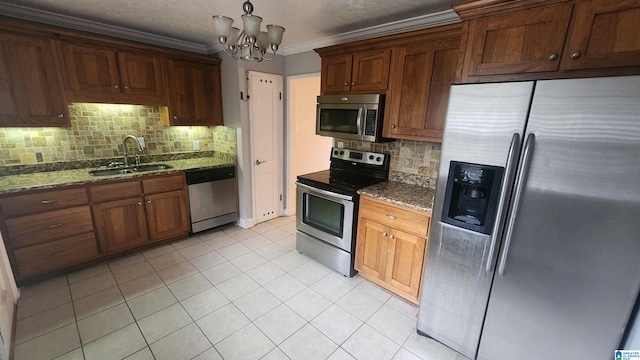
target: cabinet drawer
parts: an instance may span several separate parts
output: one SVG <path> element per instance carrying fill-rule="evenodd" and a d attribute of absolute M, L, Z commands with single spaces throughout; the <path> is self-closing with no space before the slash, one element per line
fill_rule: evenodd
<path fill-rule="evenodd" d="M 145 194 L 164 192 L 184 189 L 185 183 L 183 172 L 178 174 L 169 176 L 157 177 L 146 179 L 143 180 L 143 189 Z"/>
<path fill-rule="evenodd" d="M 0 206 L 5 217 L 11 217 L 60 209 L 74 206 L 87 204 L 88 200 L 86 188 L 77 188 L 34 193 L 5 197 L 0 199 Z"/>
<path fill-rule="evenodd" d="M 6 220 L 8 234 L 13 248 L 19 248 L 27 246 L 46 242 L 84 233 L 93 232 L 93 224 L 89 206 L 83 206 L 66 209 L 53 211 L 44 213 L 24 216 Z"/>
<path fill-rule="evenodd" d="M 426 213 L 421 212 L 398 206 L 368 197 L 362 196 L 360 202 L 360 216 L 365 217 L 390 226 L 422 236 L 427 236 L 429 227 L 430 216 Z"/>
<path fill-rule="evenodd" d="M 95 203 L 140 196 L 141 195 L 140 180 L 133 180 L 135 181 L 130 181 L 115 183 L 110 183 L 102 185 L 92 185 L 89 190 L 91 195 L 92 201 Z"/>
<path fill-rule="evenodd" d="M 81 235 L 15 250 L 14 253 L 20 276 L 25 277 L 76 264 L 97 257 L 98 253 L 96 241 L 93 233 L 90 233 Z"/>

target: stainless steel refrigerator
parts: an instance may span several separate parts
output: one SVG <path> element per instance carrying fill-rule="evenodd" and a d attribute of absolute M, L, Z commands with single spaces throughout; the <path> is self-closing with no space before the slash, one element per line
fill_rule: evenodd
<path fill-rule="evenodd" d="M 610 359 L 620 343 L 640 290 L 640 76 L 488 84 L 454 85 L 451 90 L 418 316 L 418 332 L 431 337 L 471 359 L 493 360 L 512 359 Z"/>

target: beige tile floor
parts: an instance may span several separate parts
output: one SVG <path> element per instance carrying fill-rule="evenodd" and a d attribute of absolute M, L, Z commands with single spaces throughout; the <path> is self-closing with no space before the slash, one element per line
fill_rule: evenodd
<path fill-rule="evenodd" d="M 231 226 L 190 237 L 186 239 L 23 288 L 17 311 L 15 360 L 65 359 L 108 360 L 253 359 L 419 359 L 430 360 L 463 359 L 449 349 L 417 334 L 415 330 L 417 308 L 358 277 L 347 278 L 298 253 L 295 249 L 295 217 L 281 217 L 248 229 Z"/>

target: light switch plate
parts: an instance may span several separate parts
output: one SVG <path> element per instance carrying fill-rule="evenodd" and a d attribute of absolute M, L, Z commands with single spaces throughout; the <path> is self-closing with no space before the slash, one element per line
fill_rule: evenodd
<path fill-rule="evenodd" d="M 200 149 L 200 145 L 198 140 L 194 140 L 196 141 L 193 141 L 193 150 L 198 150 Z"/>
<path fill-rule="evenodd" d="M 137 137 L 138 142 L 139 142 L 141 147 L 144 149 L 146 147 L 144 138 L 142 137 Z"/>

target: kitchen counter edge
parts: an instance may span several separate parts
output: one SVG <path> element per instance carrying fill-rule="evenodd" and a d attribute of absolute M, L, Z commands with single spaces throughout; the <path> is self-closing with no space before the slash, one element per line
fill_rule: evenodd
<path fill-rule="evenodd" d="M 95 168 L 90 168 L 44 172 L 16 175 L 12 175 L 0 177 L 0 195 L 19 193 L 34 190 L 44 190 L 67 186 L 80 185 L 126 179 L 152 175 L 167 174 L 181 171 L 216 168 L 236 165 L 235 162 L 230 162 L 224 159 L 212 158 L 204 158 L 162 161 L 158 163 L 170 165 L 173 168 L 154 171 L 106 176 L 93 176 L 89 174 L 89 170 L 95 170 Z"/>
<path fill-rule="evenodd" d="M 432 213 L 435 191 L 435 189 L 393 181 L 388 181 L 366 187 L 357 191 L 358 194 L 368 196 L 402 206 L 417 210 L 428 212 Z"/>

